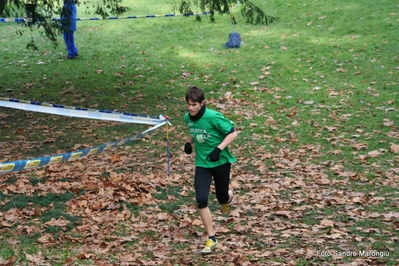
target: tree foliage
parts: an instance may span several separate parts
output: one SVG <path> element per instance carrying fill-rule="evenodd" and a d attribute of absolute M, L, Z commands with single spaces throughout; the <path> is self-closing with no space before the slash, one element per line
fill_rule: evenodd
<path fill-rule="evenodd" d="M 32 18 L 24 24 L 29 25 L 30 32 L 35 27 L 41 29 L 40 33 L 45 38 L 51 41 L 54 46 L 57 46 L 57 36 L 61 34 L 62 30 L 59 21 L 53 19 L 60 16 L 63 4 L 63 0 L 0 0 L 0 17 L 26 17 L 26 8 L 29 8 Z M 235 0 L 174 0 L 173 5 L 175 10 L 183 14 L 193 14 L 194 7 L 198 7 L 204 12 L 209 12 L 211 21 L 215 23 L 215 14 L 230 14 L 232 21 L 236 23 L 232 10 L 239 9 L 241 14 L 245 20 L 245 23 L 253 25 L 269 25 L 277 21 L 277 17 L 267 15 L 265 12 L 250 0 L 243 0 L 239 1 Z M 129 9 L 122 5 L 122 0 L 102 0 L 94 4 L 94 14 L 99 15 L 103 18 L 107 18 L 111 15 L 121 15 Z M 27 48 L 37 49 L 33 36 L 27 46 Z M 86 1 L 80 2 L 77 0 L 73 0 L 79 6 L 86 6 L 93 5 Z M 22 35 L 26 33 L 20 28 L 17 33 Z M 197 14 L 196 18 L 199 22 L 202 18 Z"/>
<path fill-rule="evenodd" d="M 63 0 L 0 0 L 0 17 L 25 17 L 27 16 L 26 12 L 30 10 L 31 18 L 23 23 L 30 26 L 29 28 L 32 32 L 32 27 L 36 27 L 42 30 L 39 32 L 55 46 L 57 46 L 57 36 L 62 33 L 61 25 L 55 18 L 60 16 L 63 5 Z M 99 15 L 103 18 L 107 18 L 111 15 L 120 15 L 129 9 L 121 4 L 123 0 L 106 0 L 98 1 L 95 5 L 85 1 L 80 3 L 78 0 L 72 0 L 79 6 L 86 6 L 93 5 L 94 9 L 94 14 Z M 27 48 L 38 49 L 32 36 L 31 41 L 27 44 Z M 24 29 L 20 29 L 16 32 L 21 35 L 25 34 Z"/>
<path fill-rule="evenodd" d="M 210 14 L 210 20 L 215 23 L 215 14 L 232 14 L 232 10 L 239 7 L 241 15 L 245 18 L 245 23 L 253 25 L 269 25 L 276 22 L 279 19 L 276 17 L 267 15 L 264 11 L 250 0 L 243 0 L 239 1 L 235 0 L 178 0 L 179 2 L 174 2 L 175 9 L 178 9 L 180 13 L 185 14 L 191 14 L 194 12 L 192 10 L 194 6 L 199 7 L 202 12 L 208 11 Z M 197 20 L 201 20 L 201 16 L 197 15 Z M 231 16 L 232 20 L 236 23 L 234 16 Z"/>

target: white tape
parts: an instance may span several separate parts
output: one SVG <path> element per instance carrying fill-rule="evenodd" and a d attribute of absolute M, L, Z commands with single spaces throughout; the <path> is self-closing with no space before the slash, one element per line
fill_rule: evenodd
<path fill-rule="evenodd" d="M 43 113 L 61 115 L 71 117 L 85 118 L 101 120 L 113 121 L 120 122 L 141 124 L 152 125 L 157 125 L 165 121 L 161 117 L 160 119 L 130 115 L 125 115 L 121 113 L 103 113 L 99 111 L 87 110 L 80 110 L 47 106 L 39 105 L 35 105 L 27 103 L 22 103 L 7 101 L 0 100 L 0 106 L 18 109 L 28 111 L 40 112 Z"/>

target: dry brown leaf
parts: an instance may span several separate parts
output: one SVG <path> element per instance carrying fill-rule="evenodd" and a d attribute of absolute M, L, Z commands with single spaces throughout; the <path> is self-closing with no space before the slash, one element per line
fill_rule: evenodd
<path fill-rule="evenodd" d="M 393 144 L 393 142 L 390 146 L 390 151 L 393 153 L 399 153 L 399 144 Z"/>

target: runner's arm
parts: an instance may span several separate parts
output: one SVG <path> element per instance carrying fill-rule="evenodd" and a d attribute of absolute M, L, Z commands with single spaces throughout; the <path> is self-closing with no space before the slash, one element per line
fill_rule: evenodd
<path fill-rule="evenodd" d="M 224 149 L 234 141 L 238 135 L 236 131 L 234 130 L 235 131 L 231 130 L 233 131 L 227 135 L 224 139 L 217 147 L 221 150 L 223 150 Z"/>
<path fill-rule="evenodd" d="M 188 143 L 193 144 L 194 142 L 192 135 L 191 134 L 187 140 Z"/>

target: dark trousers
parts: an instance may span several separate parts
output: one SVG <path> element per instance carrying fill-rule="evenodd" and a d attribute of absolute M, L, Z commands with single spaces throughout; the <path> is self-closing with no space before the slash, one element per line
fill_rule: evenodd
<path fill-rule="evenodd" d="M 229 190 L 231 163 L 227 163 L 214 168 L 196 167 L 194 181 L 196 196 L 196 201 L 199 209 L 206 208 L 208 205 L 208 198 L 212 181 L 212 176 L 214 181 L 216 195 L 217 199 L 220 204 L 224 204 L 228 202 L 229 198 L 228 190 Z"/>
<path fill-rule="evenodd" d="M 33 21 L 35 14 L 35 12 L 36 4 L 25 4 L 26 15 L 27 19 L 28 23 L 27 21 L 28 26 L 29 26 L 33 25 Z"/>
<path fill-rule="evenodd" d="M 78 50 L 75 45 L 74 40 L 74 32 L 72 31 L 64 31 L 63 35 L 66 46 L 68 58 L 75 58 L 78 54 Z"/>

